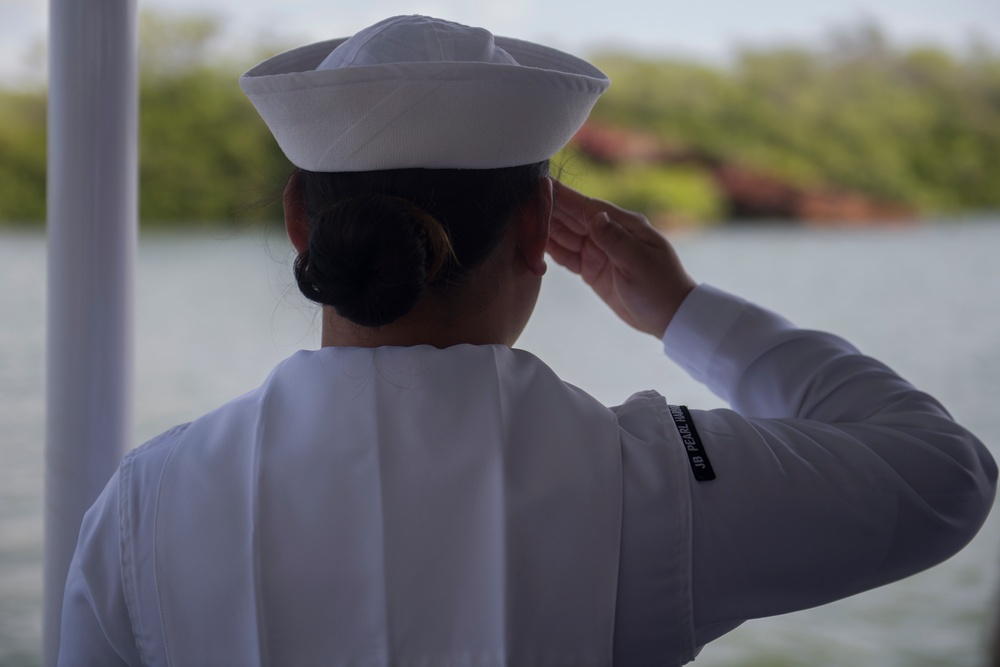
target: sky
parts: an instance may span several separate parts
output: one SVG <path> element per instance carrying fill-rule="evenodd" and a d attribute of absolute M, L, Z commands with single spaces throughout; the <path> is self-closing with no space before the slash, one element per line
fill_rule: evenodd
<path fill-rule="evenodd" d="M 794 42 L 806 45 L 821 40 L 833 30 L 869 22 L 876 22 L 895 43 L 930 43 L 955 49 L 968 43 L 974 37 L 1000 47 L 1000 0 L 703 0 L 680 2 L 673 0 L 610 0 L 601 3 L 581 0 L 140 0 L 139 8 L 169 13 L 206 13 L 222 18 L 228 43 L 236 47 L 265 40 L 272 43 L 296 44 L 348 35 L 387 16 L 399 14 L 425 14 L 487 28 L 496 34 L 533 40 L 582 55 L 610 46 L 645 53 L 662 53 L 722 61 L 741 46 Z M 0 0 L 0 85 L 43 77 L 48 0 Z"/>

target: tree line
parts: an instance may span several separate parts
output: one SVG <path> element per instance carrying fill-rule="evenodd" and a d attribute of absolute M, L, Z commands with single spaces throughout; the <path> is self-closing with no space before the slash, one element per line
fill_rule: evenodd
<path fill-rule="evenodd" d="M 595 108 L 591 118 L 604 125 L 641 130 L 665 143 L 761 170 L 793 183 L 844 188 L 905 205 L 929 215 L 1000 209 L 1000 55 L 988 44 L 972 44 L 960 54 L 931 46 L 904 48 L 890 43 L 876 27 L 864 25 L 845 30 L 821 44 L 746 49 L 725 64 L 710 64 L 677 58 L 644 58 L 622 53 L 599 54 L 593 61 L 611 77 L 613 85 Z M 243 55 L 218 53 L 219 23 L 208 17 L 142 16 L 140 74 L 140 218 L 144 224 L 205 224 L 258 217 L 277 218 L 281 187 L 291 168 L 237 85 L 239 71 L 280 47 L 273 44 Z M 729 213 L 709 177 L 696 165 L 599 165 L 571 149 L 556 158 L 555 170 L 590 193 L 697 220 L 727 219 Z M 0 90 L 0 222 L 26 224 L 45 220 L 45 95 L 43 90 Z"/>

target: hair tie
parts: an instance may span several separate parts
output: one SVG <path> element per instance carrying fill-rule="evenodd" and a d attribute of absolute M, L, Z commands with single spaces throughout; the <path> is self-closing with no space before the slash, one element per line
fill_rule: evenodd
<path fill-rule="evenodd" d="M 449 234 L 439 220 L 422 208 L 410 200 L 393 195 L 382 195 L 387 199 L 395 202 L 405 208 L 415 220 L 421 223 L 426 232 L 433 257 L 430 265 L 427 269 L 427 283 L 430 284 L 438 275 L 449 260 L 457 266 L 459 263 Z"/>

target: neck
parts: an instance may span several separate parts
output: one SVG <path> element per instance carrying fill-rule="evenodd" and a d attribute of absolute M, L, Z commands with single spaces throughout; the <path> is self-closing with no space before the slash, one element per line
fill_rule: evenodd
<path fill-rule="evenodd" d="M 392 323 L 377 327 L 360 326 L 340 316 L 330 307 L 323 307 L 322 346 L 372 347 L 429 345 L 440 349 L 461 344 L 485 345 L 492 344 L 513 345 L 523 326 L 511 321 L 505 300 L 500 292 L 486 293 L 477 290 L 473 295 L 467 292 L 464 298 L 452 299 L 445 302 L 430 295 L 424 297 L 410 313 Z"/>
<path fill-rule="evenodd" d="M 481 318 L 460 316 L 452 318 L 418 312 L 419 308 L 393 323 L 377 327 L 366 327 L 358 325 L 338 315 L 333 308 L 323 307 L 322 346 L 369 347 L 429 345 L 440 349 L 460 344 L 484 345 L 489 344 L 512 344 L 502 335 L 498 335 L 497 329 L 483 324 Z"/>
<path fill-rule="evenodd" d="M 378 327 L 360 326 L 338 315 L 332 307 L 323 307 L 322 346 L 369 347 L 430 345 L 439 349 L 461 344 L 485 345 L 494 344 L 512 346 L 518 338 L 534 308 L 541 283 L 541 275 L 531 271 L 520 258 L 517 248 L 511 243 L 504 243 L 487 263 L 474 272 L 458 290 L 442 297 L 428 291 L 412 310 L 397 321 Z"/>

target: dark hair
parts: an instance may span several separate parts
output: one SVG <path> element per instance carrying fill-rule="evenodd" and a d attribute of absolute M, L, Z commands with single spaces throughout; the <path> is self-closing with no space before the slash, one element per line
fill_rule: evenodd
<path fill-rule="evenodd" d="M 410 311 L 428 288 L 441 294 L 456 286 L 498 246 L 514 214 L 535 194 L 539 180 L 548 175 L 548 161 L 518 167 L 484 170 L 405 169 L 362 172 L 321 173 L 299 170 L 299 191 L 309 230 L 308 247 L 295 260 L 294 271 L 300 290 L 310 300 L 334 307 L 338 314 L 362 326 L 372 327 L 391 323 Z"/>

